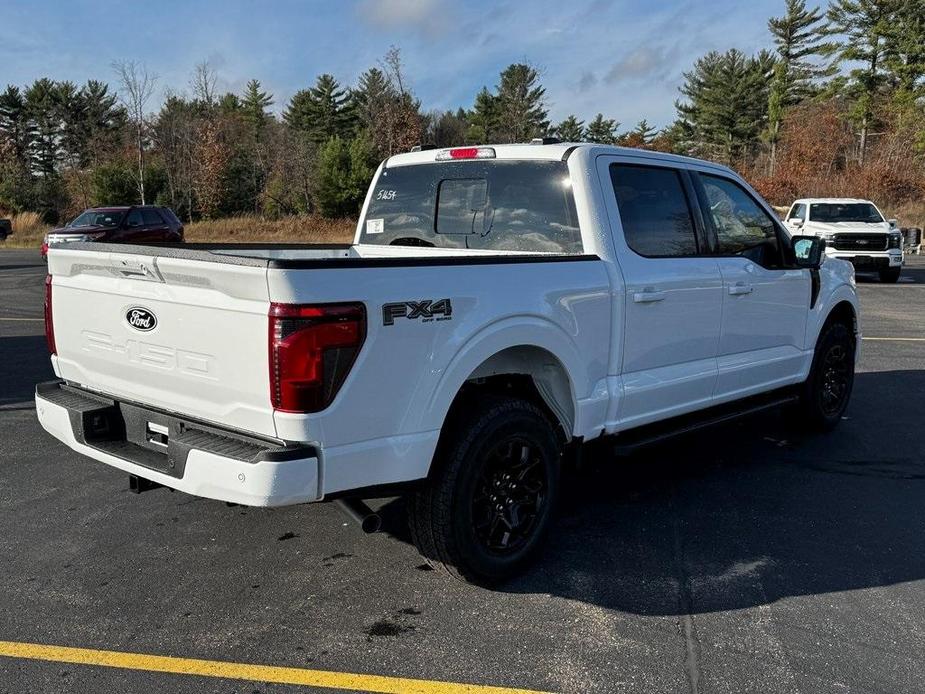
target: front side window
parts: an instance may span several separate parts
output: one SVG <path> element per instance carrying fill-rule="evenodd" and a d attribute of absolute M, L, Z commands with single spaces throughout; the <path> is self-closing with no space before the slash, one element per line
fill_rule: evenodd
<path fill-rule="evenodd" d="M 800 220 L 805 221 L 806 213 L 806 205 L 801 203 L 793 206 L 793 207 L 787 219 L 790 220 Z"/>
<path fill-rule="evenodd" d="M 707 212 L 717 233 L 718 251 L 719 255 L 742 255 L 763 266 L 775 266 L 780 264 L 781 258 L 776 223 L 742 187 L 730 180 L 705 174 L 700 174 L 708 206 Z"/>
<path fill-rule="evenodd" d="M 882 216 L 872 204 L 868 203 L 815 203 L 810 206 L 810 219 L 815 222 L 834 223 L 852 222 L 857 223 L 880 223 L 884 221 Z"/>
<path fill-rule="evenodd" d="M 647 257 L 676 257 L 696 255 L 698 251 L 697 241 L 688 200 L 678 171 L 666 168 L 620 164 L 611 164 L 610 174 L 617 201 L 625 239 L 628 246 L 637 254 Z"/>
<path fill-rule="evenodd" d="M 114 227 L 119 226 L 124 215 L 124 211 L 105 211 L 89 210 L 84 212 L 72 221 L 69 226 L 77 228 L 93 226 Z"/>
<path fill-rule="evenodd" d="M 384 169 L 375 184 L 361 230 L 360 243 L 383 245 L 425 246 L 530 252 L 581 253 L 583 249 L 567 164 L 560 161 L 473 160 L 402 166 Z"/>

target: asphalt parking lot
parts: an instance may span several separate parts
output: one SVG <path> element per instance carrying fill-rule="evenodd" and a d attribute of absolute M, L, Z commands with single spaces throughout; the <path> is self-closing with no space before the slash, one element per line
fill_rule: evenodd
<path fill-rule="evenodd" d="M 453 688 L 440 682 L 557 692 L 922 692 L 925 683 L 925 259 L 913 256 L 896 286 L 861 280 L 863 355 L 847 417 L 832 435 L 805 436 L 776 414 L 767 414 L 618 461 L 599 452 L 573 482 L 544 559 L 527 575 L 494 592 L 470 587 L 425 570 L 403 526 L 400 502 L 385 503 L 386 532 L 365 537 L 330 504 L 269 510 L 226 506 L 161 489 L 136 496 L 128 492 L 126 475 L 70 451 L 39 429 L 31 400 L 35 382 L 52 378 L 40 319 L 44 265 L 33 251 L 0 251 L 0 669 L 0 692 L 162 692 L 489 691 L 485 688 Z M 308 682 L 308 686 L 266 682 L 277 670 L 190 665 L 182 658 L 294 668 L 278 682 Z M 113 655 L 110 668 L 62 661 L 93 657 L 99 650 L 173 657 L 172 662 Z M 85 649 L 67 658 L 30 651 L 23 643 Z M 197 675 L 163 672 L 186 667 Z"/>

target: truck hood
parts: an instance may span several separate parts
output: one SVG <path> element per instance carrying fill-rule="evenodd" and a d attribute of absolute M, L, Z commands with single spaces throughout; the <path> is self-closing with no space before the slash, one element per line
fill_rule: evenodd
<path fill-rule="evenodd" d="M 804 225 L 804 230 L 809 231 L 835 233 L 888 233 L 891 229 L 889 223 L 885 222 L 875 223 L 853 222 L 845 222 L 829 223 L 810 221 Z"/>
<path fill-rule="evenodd" d="M 92 226 L 76 227 L 65 227 L 53 229 L 47 233 L 50 235 L 85 234 L 111 230 L 116 227 L 99 225 L 90 225 Z"/>

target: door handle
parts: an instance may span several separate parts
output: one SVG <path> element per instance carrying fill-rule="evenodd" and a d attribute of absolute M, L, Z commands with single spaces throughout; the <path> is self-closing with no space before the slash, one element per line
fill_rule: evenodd
<path fill-rule="evenodd" d="M 729 294 L 734 296 L 739 295 L 746 295 L 752 293 L 753 289 L 752 285 L 741 282 L 737 282 L 737 283 L 728 287 Z"/>
<path fill-rule="evenodd" d="M 662 301 L 666 298 L 666 293 L 662 291 L 657 291 L 653 288 L 647 286 L 643 291 L 634 293 L 633 297 L 634 303 L 650 303 Z"/>

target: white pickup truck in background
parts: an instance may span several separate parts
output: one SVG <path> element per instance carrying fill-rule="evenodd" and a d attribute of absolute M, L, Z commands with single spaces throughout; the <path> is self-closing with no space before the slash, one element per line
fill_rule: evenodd
<path fill-rule="evenodd" d="M 876 205 L 866 200 L 842 198 L 814 198 L 795 200 L 786 217 L 786 224 L 791 233 L 822 238 L 826 241 L 826 255 L 849 261 L 858 269 L 878 272 L 881 282 L 895 283 L 899 279 L 904 259 L 902 234 L 896 225 L 896 220 L 886 220 Z"/>
<path fill-rule="evenodd" d="M 846 262 L 823 258 L 819 239 L 790 236 L 771 210 L 736 173 L 715 164 L 671 155 L 594 145 L 534 144 L 428 150 L 392 156 L 376 172 L 351 246 L 136 246 L 76 243 L 50 249 L 46 305 L 46 331 L 57 381 L 36 386 L 37 413 L 43 427 L 74 450 L 129 473 L 135 486 L 162 485 L 203 497 L 257 506 L 406 495 L 413 539 L 427 560 L 467 580 L 488 583 L 509 577 L 537 554 L 556 504 L 563 455 L 577 444 L 607 435 L 626 448 L 746 412 L 793 402 L 807 424 L 828 428 L 838 423 L 850 397 L 859 337 L 853 269 Z M 346 506 L 369 519 L 361 502 Z"/>

